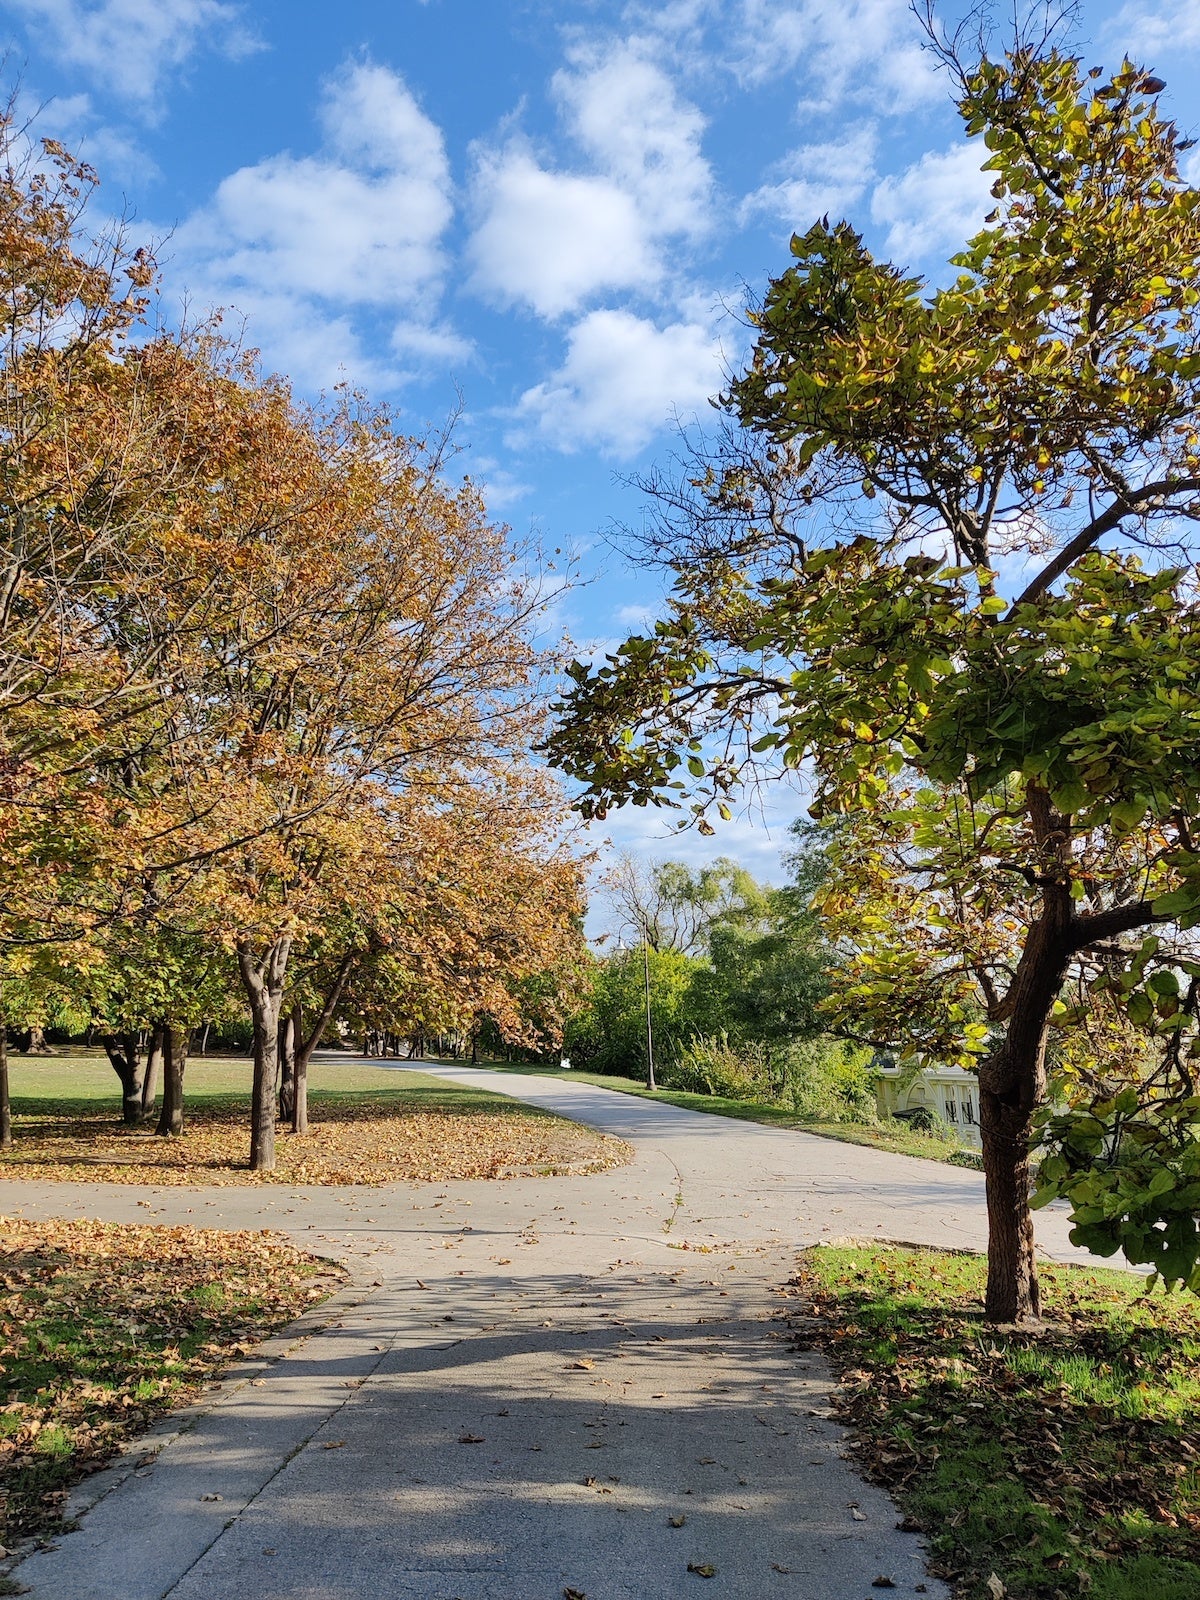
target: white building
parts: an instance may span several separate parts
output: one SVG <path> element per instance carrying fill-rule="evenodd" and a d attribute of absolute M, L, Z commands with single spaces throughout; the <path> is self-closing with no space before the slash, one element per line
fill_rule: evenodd
<path fill-rule="evenodd" d="M 954 1129 L 965 1146 L 978 1150 L 982 1147 L 978 1124 L 978 1083 L 975 1075 L 957 1066 L 940 1066 L 912 1074 L 911 1070 L 892 1065 L 877 1068 L 876 1087 L 877 1105 L 881 1116 L 891 1115 L 900 1117 L 921 1107 L 927 1108 Z"/>

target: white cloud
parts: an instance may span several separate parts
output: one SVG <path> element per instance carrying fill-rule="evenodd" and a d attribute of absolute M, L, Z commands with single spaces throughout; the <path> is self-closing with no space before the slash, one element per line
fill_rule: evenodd
<path fill-rule="evenodd" d="M 9 8 L 27 18 L 33 32 L 42 35 L 60 62 L 79 68 L 105 90 L 137 104 L 145 111 L 152 110 L 170 73 L 181 67 L 196 50 L 205 44 L 236 60 L 260 47 L 241 20 L 239 8 L 220 0 L 90 0 L 9 0 Z"/>
<path fill-rule="evenodd" d="M 1170 60 L 1150 60 L 1149 56 L 1156 51 L 1176 51 L 1200 48 L 1200 7 L 1195 0 L 1131 0 L 1111 19 L 1104 32 L 1137 60 L 1150 67 L 1167 68 Z"/>
<path fill-rule="evenodd" d="M 872 221 L 888 229 L 885 244 L 886 252 L 902 266 L 909 261 L 959 249 L 979 227 L 992 202 L 990 197 L 991 175 L 980 170 L 987 153 L 978 145 L 963 143 L 941 153 L 928 152 L 898 177 L 887 177 L 878 184 L 871 199 Z"/>
<path fill-rule="evenodd" d="M 893 114 L 946 92 L 928 55 L 922 49 L 908 0 L 799 0 L 797 4 L 776 0 L 739 0 L 733 31 L 731 63 L 743 82 L 754 84 L 794 72 L 799 75 L 800 105 L 808 110 L 829 109 L 846 100 L 870 100 L 877 110 Z"/>
<path fill-rule="evenodd" d="M 679 96 L 670 78 L 645 56 L 636 40 L 575 51 L 571 66 L 556 73 L 551 85 L 567 132 L 583 158 L 577 169 L 548 167 L 524 140 L 515 136 L 498 148 L 479 147 L 473 194 L 478 221 L 470 246 L 474 289 L 501 304 L 524 304 L 548 320 L 577 310 L 598 293 L 617 291 L 652 293 L 666 277 L 662 248 L 665 239 L 697 236 L 711 225 L 713 180 L 700 146 L 705 123 L 697 108 Z"/>
<path fill-rule="evenodd" d="M 504 304 L 525 303 L 543 317 L 552 318 L 572 310 L 599 290 L 650 288 L 659 278 L 661 269 L 632 196 L 604 177 L 547 172 L 519 145 L 482 156 L 474 188 L 483 217 L 470 243 L 474 287 Z"/>
<path fill-rule="evenodd" d="M 546 381 L 527 390 L 519 401 L 518 416 L 533 426 L 540 437 L 561 450 L 572 451 L 588 444 L 618 458 L 630 458 L 677 412 L 685 414 L 700 409 L 722 383 L 724 355 L 712 329 L 700 320 L 679 321 L 662 328 L 626 310 L 607 309 L 590 312 L 570 330 L 564 364 Z"/>
<path fill-rule="evenodd" d="M 343 68 L 325 83 L 319 116 L 326 140 L 320 154 L 300 157 L 284 152 L 233 173 L 220 183 L 211 202 L 176 231 L 174 277 L 186 277 L 193 300 L 234 306 L 248 318 L 247 338 L 304 384 L 327 385 L 346 372 L 354 381 L 392 386 L 400 379 L 387 353 L 433 363 L 465 358 L 469 346 L 438 320 L 436 309 L 447 266 L 442 241 L 453 214 L 451 175 L 440 130 L 424 114 L 401 78 L 384 66 L 363 63 Z M 368 350 L 354 318 L 364 311 L 391 319 L 384 355 Z"/>
<path fill-rule="evenodd" d="M 709 226 L 713 179 L 700 145 L 706 122 L 696 106 L 679 98 L 672 80 L 655 64 L 644 58 L 636 41 L 628 41 L 614 48 L 576 53 L 574 69 L 556 74 L 551 87 L 566 112 L 573 135 L 602 172 L 633 196 L 652 233 L 689 235 L 701 232 Z"/>
<path fill-rule="evenodd" d="M 789 152 L 767 174 L 768 181 L 746 197 L 738 211 L 742 224 L 758 216 L 781 220 L 790 231 L 803 232 L 827 212 L 838 218 L 861 197 L 875 177 L 876 132 L 872 124 L 864 124 L 836 142 L 802 146 Z"/>

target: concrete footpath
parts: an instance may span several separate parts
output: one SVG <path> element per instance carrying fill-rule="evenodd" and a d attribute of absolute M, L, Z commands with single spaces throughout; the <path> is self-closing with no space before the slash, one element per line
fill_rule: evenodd
<path fill-rule="evenodd" d="M 419 1064 L 420 1070 L 525 1099 L 627 1139 L 637 1152 L 630 1166 L 589 1177 L 342 1189 L 235 1188 L 196 1190 L 3 1182 L 0 1209 L 9 1214 L 282 1229 L 303 1247 L 347 1261 L 356 1283 L 329 1307 L 274 1341 L 185 1416 L 171 1419 L 75 1497 L 81 1526 L 15 1570 L 37 1600 L 578 1600 L 871 1600 L 888 1578 L 897 1597 L 949 1595 L 924 1569 L 919 1541 L 897 1531 L 895 1507 L 853 1474 L 829 1411 L 829 1376 L 819 1356 L 794 1351 L 777 1313 L 797 1247 L 823 1239 L 865 1237 L 980 1248 L 985 1238 L 982 1178 L 974 1172 L 672 1108 L 557 1079 Z M 1039 1242 L 1051 1259 L 1088 1259 L 1068 1245 L 1064 1214 L 1039 1213 Z"/>

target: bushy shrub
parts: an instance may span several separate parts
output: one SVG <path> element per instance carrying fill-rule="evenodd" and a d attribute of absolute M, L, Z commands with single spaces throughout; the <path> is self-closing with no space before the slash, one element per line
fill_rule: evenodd
<path fill-rule="evenodd" d="M 769 1054 L 765 1046 L 757 1042 L 740 1045 L 732 1045 L 725 1034 L 693 1038 L 683 1045 L 676 1059 L 665 1064 L 658 1076 L 663 1086 L 689 1092 L 746 1100 L 771 1101 L 776 1098 L 771 1077 Z"/>
<path fill-rule="evenodd" d="M 681 1047 L 677 1059 L 664 1065 L 658 1080 L 667 1088 L 776 1105 L 812 1120 L 858 1122 L 874 1122 L 876 1114 L 873 1082 L 869 1068 L 870 1052 L 824 1036 L 774 1047 L 758 1041 L 736 1044 L 723 1034 L 690 1039 Z"/>
<path fill-rule="evenodd" d="M 918 1105 L 898 1118 L 913 1130 L 946 1139 L 954 1138 L 955 1132 L 951 1126 L 938 1112 L 935 1108 L 927 1105 Z"/>

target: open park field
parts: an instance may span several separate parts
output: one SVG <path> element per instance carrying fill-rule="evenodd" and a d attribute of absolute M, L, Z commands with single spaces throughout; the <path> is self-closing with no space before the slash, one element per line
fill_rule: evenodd
<path fill-rule="evenodd" d="M 279 1130 L 276 1169 L 266 1174 L 248 1170 L 250 1061 L 227 1057 L 197 1058 L 188 1063 L 185 1132 L 178 1138 L 155 1137 L 153 1120 L 134 1128 L 122 1127 L 116 1077 L 100 1052 L 47 1058 L 16 1058 L 13 1070 L 14 1147 L 0 1157 L 0 1180 L 12 1176 L 150 1184 L 362 1184 L 597 1171 L 626 1159 L 620 1143 L 495 1093 L 461 1089 L 431 1077 L 347 1059 L 318 1058 L 310 1070 L 310 1132 L 300 1137 Z"/>

